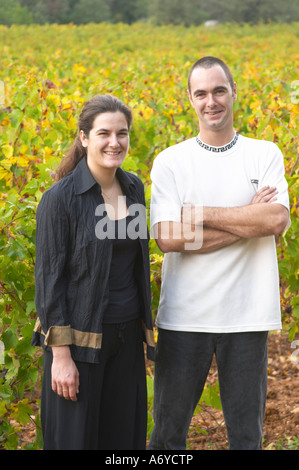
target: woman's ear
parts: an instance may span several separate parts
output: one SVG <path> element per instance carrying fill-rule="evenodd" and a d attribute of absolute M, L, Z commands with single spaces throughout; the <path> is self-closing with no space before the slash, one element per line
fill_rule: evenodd
<path fill-rule="evenodd" d="M 88 147 L 88 139 L 85 134 L 84 131 L 81 130 L 79 135 L 82 146 L 86 148 Z"/>

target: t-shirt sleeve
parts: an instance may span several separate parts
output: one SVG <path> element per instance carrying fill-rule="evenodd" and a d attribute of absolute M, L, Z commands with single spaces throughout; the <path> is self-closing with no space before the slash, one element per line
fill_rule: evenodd
<path fill-rule="evenodd" d="M 151 189 L 151 206 L 150 210 L 151 214 L 150 219 L 151 230 L 159 222 L 167 221 L 180 222 L 181 220 L 181 207 L 182 207 L 178 192 L 174 174 L 170 166 L 166 160 L 158 157 L 155 159 L 151 173 L 152 186 Z"/>
<path fill-rule="evenodd" d="M 259 183 L 259 189 L 260 189 L 266 186 L 276 187 L 278 193 L 276 196 L 276 200 L 272 203 L 277 203 L 282 205 L 289 210 L 289 203 L 288 184 L 285 175 L 284 159 L 282 153 L 276 144 L 270 142 L 270 146 L 267 157 L 266 162 L 263 168 Z M 290 217 L 288 223 L 285 229 L 286 231 L 291 225 Z"/>
<path fill-rule="evenodd" d="M 277 145 L 271 143 L 270 146 L 265 164 L 260 175 L 259 188 L 260 189 L 268 185 L 272 187 L 276 187 L 278 192 L 275 202 L 284 205 L 289 211 L 289 202 L 288 185 L 285 176 L 284 160 L 281 152 Z"/>

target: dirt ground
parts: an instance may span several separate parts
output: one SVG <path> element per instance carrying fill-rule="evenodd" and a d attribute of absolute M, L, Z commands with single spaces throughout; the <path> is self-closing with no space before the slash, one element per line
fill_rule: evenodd
<path fill-rule="evenodd" d="M 295 343 L 289 341 L 287 335 L 279 333 L 271 333 L 269 337 L 268 358 L 268 387 L 266 409 L 264 423 L 264 435 L 263 450 L 299 450 L 299 353 L 299 341 Z M 193 417 L 188 437 L 189 450 L 223 450 L 228 448 L 228 444 L 225 425 L 222 412 L 206 406 L 202 413 Z M 208 380 L 212 385 L 218 380 L 216 368 L 214 364 L 210 371 Z"/>

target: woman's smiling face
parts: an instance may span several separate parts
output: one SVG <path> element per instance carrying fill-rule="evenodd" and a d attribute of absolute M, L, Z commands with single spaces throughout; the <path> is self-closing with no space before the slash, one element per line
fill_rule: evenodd
<path fill-rule="evenodd" d="M 101 169 L 116 169 L 120 167 L 125 159 L 129 148 L 129 127 L 125 116 L 122 112 L 118 111 L 116 112 L 108 112 L 97 115 L 93 122 L 93 126 L 88 137 L 81 130 L 80 135 L 82 144 L 87 150 L 87 163 L 91 171 L 98 171 Z"/>

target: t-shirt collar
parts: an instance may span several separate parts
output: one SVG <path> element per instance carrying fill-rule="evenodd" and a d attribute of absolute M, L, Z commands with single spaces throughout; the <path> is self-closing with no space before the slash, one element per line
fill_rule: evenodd
<path fill-rule="evenodd" d="M 200 139 L 199 134 L 196 138 L 196 141 L 198 144 L 199 145 L 206 150 L 213 152 L 224 152 L 232 148 L 237 142 L 239 136 L 238 133 L 235 133 L 235 135 L 233 139 L 230 142 L 223 146 L 219 147 L 217 147 L 211 146 L 205 143 Z"/>

